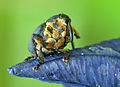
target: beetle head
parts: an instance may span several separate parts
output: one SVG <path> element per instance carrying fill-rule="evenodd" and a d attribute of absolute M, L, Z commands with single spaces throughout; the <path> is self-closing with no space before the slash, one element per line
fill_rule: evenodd
<path fill-rule="evenodd" d="M 63 14 L 59 14 L 60 19 L 63 19 L 63 22 L 67 24 L 72 22 L 71 21 L 71 20 L 67 15 Z"/>

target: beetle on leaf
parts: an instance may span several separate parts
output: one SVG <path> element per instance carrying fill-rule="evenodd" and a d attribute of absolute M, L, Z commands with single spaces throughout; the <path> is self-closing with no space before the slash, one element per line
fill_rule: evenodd
<path fill-rule="evenodd" d="M 73 36 L 73 32 L 74 34 L 75 35 L 77 39 L 81 37 L 79 36 L 78 32 L 71 26 L 71 20 L 67 15 L 63 14 L 60 14 L 53 16 L 50 18 L 44 23 L 39 26 L 33 33 L 31 39 L 29 43 L 29 50 L 32 56 L 29 57 L 24 60 L 28 60 L 32 58 L 36 59 L 40 59 L 41 60 L 37 66 L 34 66 L 34 70 L 36 71 L 38 70 L 40 65 L 43 63 L 44 63 L 44 57 L 45 55 L 49 55 L 57 52 L 61 52 L 65 54 L 64 61 L 65 62 L 67 62 L 69 58 L 69 49 L 62 49 L 70 42 L 71 42 L 72 48 L 73 49 L 74 49 Z"/>

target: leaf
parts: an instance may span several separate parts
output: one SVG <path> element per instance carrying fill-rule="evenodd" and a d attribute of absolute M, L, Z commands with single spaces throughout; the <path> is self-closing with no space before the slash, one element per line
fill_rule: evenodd
<path fill-rule="evenodd" d="M 55 54 L 50 56 L 46 56 L 45 59 L 45 63 L 40 66 L 38 71 L 36 73 L 33 69 L 33 67 L 39 62 L 36 60 L 28 60 L 30 61 L 20 63 L 13 66 L 8 69 L 8 72 L 14 76 L 18 76 L 23 77 L 32 78 L 47 82 L 51 82 L 58 83 L 62 84 L 67 87 L 119 87 L 120 85 L 120 44 L 120 39 L 115 39 L 108 41 L 104 41 L 100 43 L 89 46 L 83 47 L 84 48 L 79 48 L 70 51 L 70 59 L 69 63 L 65 64 L 63 60 L 64 54 L 58 53 L 60 54 Z"/>

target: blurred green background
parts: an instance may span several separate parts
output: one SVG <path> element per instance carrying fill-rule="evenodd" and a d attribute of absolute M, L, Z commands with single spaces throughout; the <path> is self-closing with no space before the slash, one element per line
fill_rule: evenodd
<path fill-rule="evenodd" d="M 112 0 L 3 0 L 5 1 L 0 1 L 0 87 L 34 87 L 32 86 L 39 87 L 62 87 L 62 85 L 53 83 L 42 82 L 34 79 L 28 78 L 13 77 L 7 72 L 7 68 L 18 63 L 23 61 L 24 59 L 30 55 L 29 51 L 28 50 L 28 44 L 32 33 L 38 25 L 39 25 L 45 21 L 50 17 L 56 14 L 63 13 L 67 14 L 72 20 L 72 24 L 77 30 L 80 34 L 81 38 L 82 39 L 78 40 L 75 39 L 75 43 L 76 47 L 81 47 L 105 40 L 107 40 L 120 37 L 120 1 Z M 70 48 L 70 44 L 69 43 L 66 48 Z"/>

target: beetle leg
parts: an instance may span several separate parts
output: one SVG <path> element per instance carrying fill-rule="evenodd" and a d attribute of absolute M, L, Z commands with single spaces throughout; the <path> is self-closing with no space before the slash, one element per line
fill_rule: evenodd
<path fill-rule="evenodd" d="M 36 73 L 39 69 L 39 67 L 42 63 L 43 65 L 43 60 L 40 59 L 44 59 L 39 57 L 38 57 L 40 60 L 41 61 L 38 60 L 39 63 L 35 66 L 34 65 L 33 69 Z"/>
<path fill-rule="evenodd" d="M 64 53 L 65 54 L 69 52 L 71 50 L 67 49 L 58 49 L 58 51 Z"/>
<path fill-rule="evenodd" d="M 36 48 L 35 39 L 32 39 L 33 45 L 34 50 L 36 55 L 34 58 L 35 60 L 38 56 L 36 50 Z"/>
<path fill-rule="evenodd" d="M 32 43 L 33 41 L 33 47 L 36 55 L 37 56 L 33 58 L 36 59 L 38 56 L 36 46 L 35 42 L 36 43 L 39 45 L 41 44 L 40 41 L 41 41 L 41 37 L 37 34 L 33 34 Z"/>
<path fill-rule="evenodd" d="M 34 49 L 36 53 L 37 57 L 34 59 L 38 59 L 36 58 L 40 59 L 39 64 L 37 64 L 37 65 L 33 67 L 33 70 L 37 71 L 38 70 L 40 65 L 44 63 L 44 56 L 42 52 L 43 45 L 42 44 L 44 41 L 42 37 L 38 35 L 35 35 L 34 33 L 34 37 L 33 37 L 35 42 L 40 46 L 38 53 L 37 55 L 36 47 L 36 45 Z"/>
<path fill-rule="evenodd" d="M 33 58 L 34 58 L 34 56 L 30 56 L 28 57 L 23 61 L 27 61 Z"/>
<path fill-rule="evenodd" d="M 40 64 L 44 63 L 44 56 L 42 52 L 43 45 L 41 44 L 38 54 L 38 56 L 40 60 Z"/>
<path fill-rule="evenodd" d="M 39 65 L 38 63 L 37 65 L 33 67 L 33 69 L 36 73 L 39 69 L 39 66 L 44 63 L 40 62 L 39 61 Z M 41 59 L 40 58 L 40 60 L 41 60 Z"/>
<path fill-rule="evenodd" d="M 72 31 L 76 34 L 74 34 L 78 40 L 80 38 L 79 34 L 72 25 Z"/>
<path fill-rule="evenodd" d="M 34 69 L 32 70 L 37 71 L 38 70 L 40 65 L 44 63 L 44 56 L 42 52 L 43 45 L 41 43 L 40 46 L 38 53 L 38 57 L 36 58 L 40 59 L 39 64 L 38 64 L 32 68 Z"/>
<path fill-rule="evenodd" d="M 42 52 L 42 47 L 41 45 L 39 52 L 38 53 L 38 57 L 36 58 L 40 59 L 39 64 L 37 64 L 37 65 L 33 67 L 33 69 L 36 73 L 38 70 L 40 65 L 44 63 L 44 56 Z"/>
<path fill-rule="evenodd" d="M 72 47 L 72 49 L 76 48 L 74 46 L 73 37 L 73 33 L 71 25 L 68 23 L 68 27 L 70 35 L 70 40 Z"/>
<path fill-rule="evenodd" d="M 69 61 L 69 51 L 71 50 L 67 49 L 58 49 L 58 51 L 64 53 L 66 55 L 63 57 L 63 61 L 66 63 L 70 62 Z"/>
<path fill-rule="evenodd" d="M 37 65 L 33 67 L 33 69 L 36 73 L 38 71 L 39 67 L 41 64 L 40 63 L 38 64 Z"/>
<path fill-rule="evenodd" d="M 65 39 L 64 38 L 60 38 L 55 44 L 54 47 L 58 48 L 57 49 L 62 46 L 65 42 Z"/>

